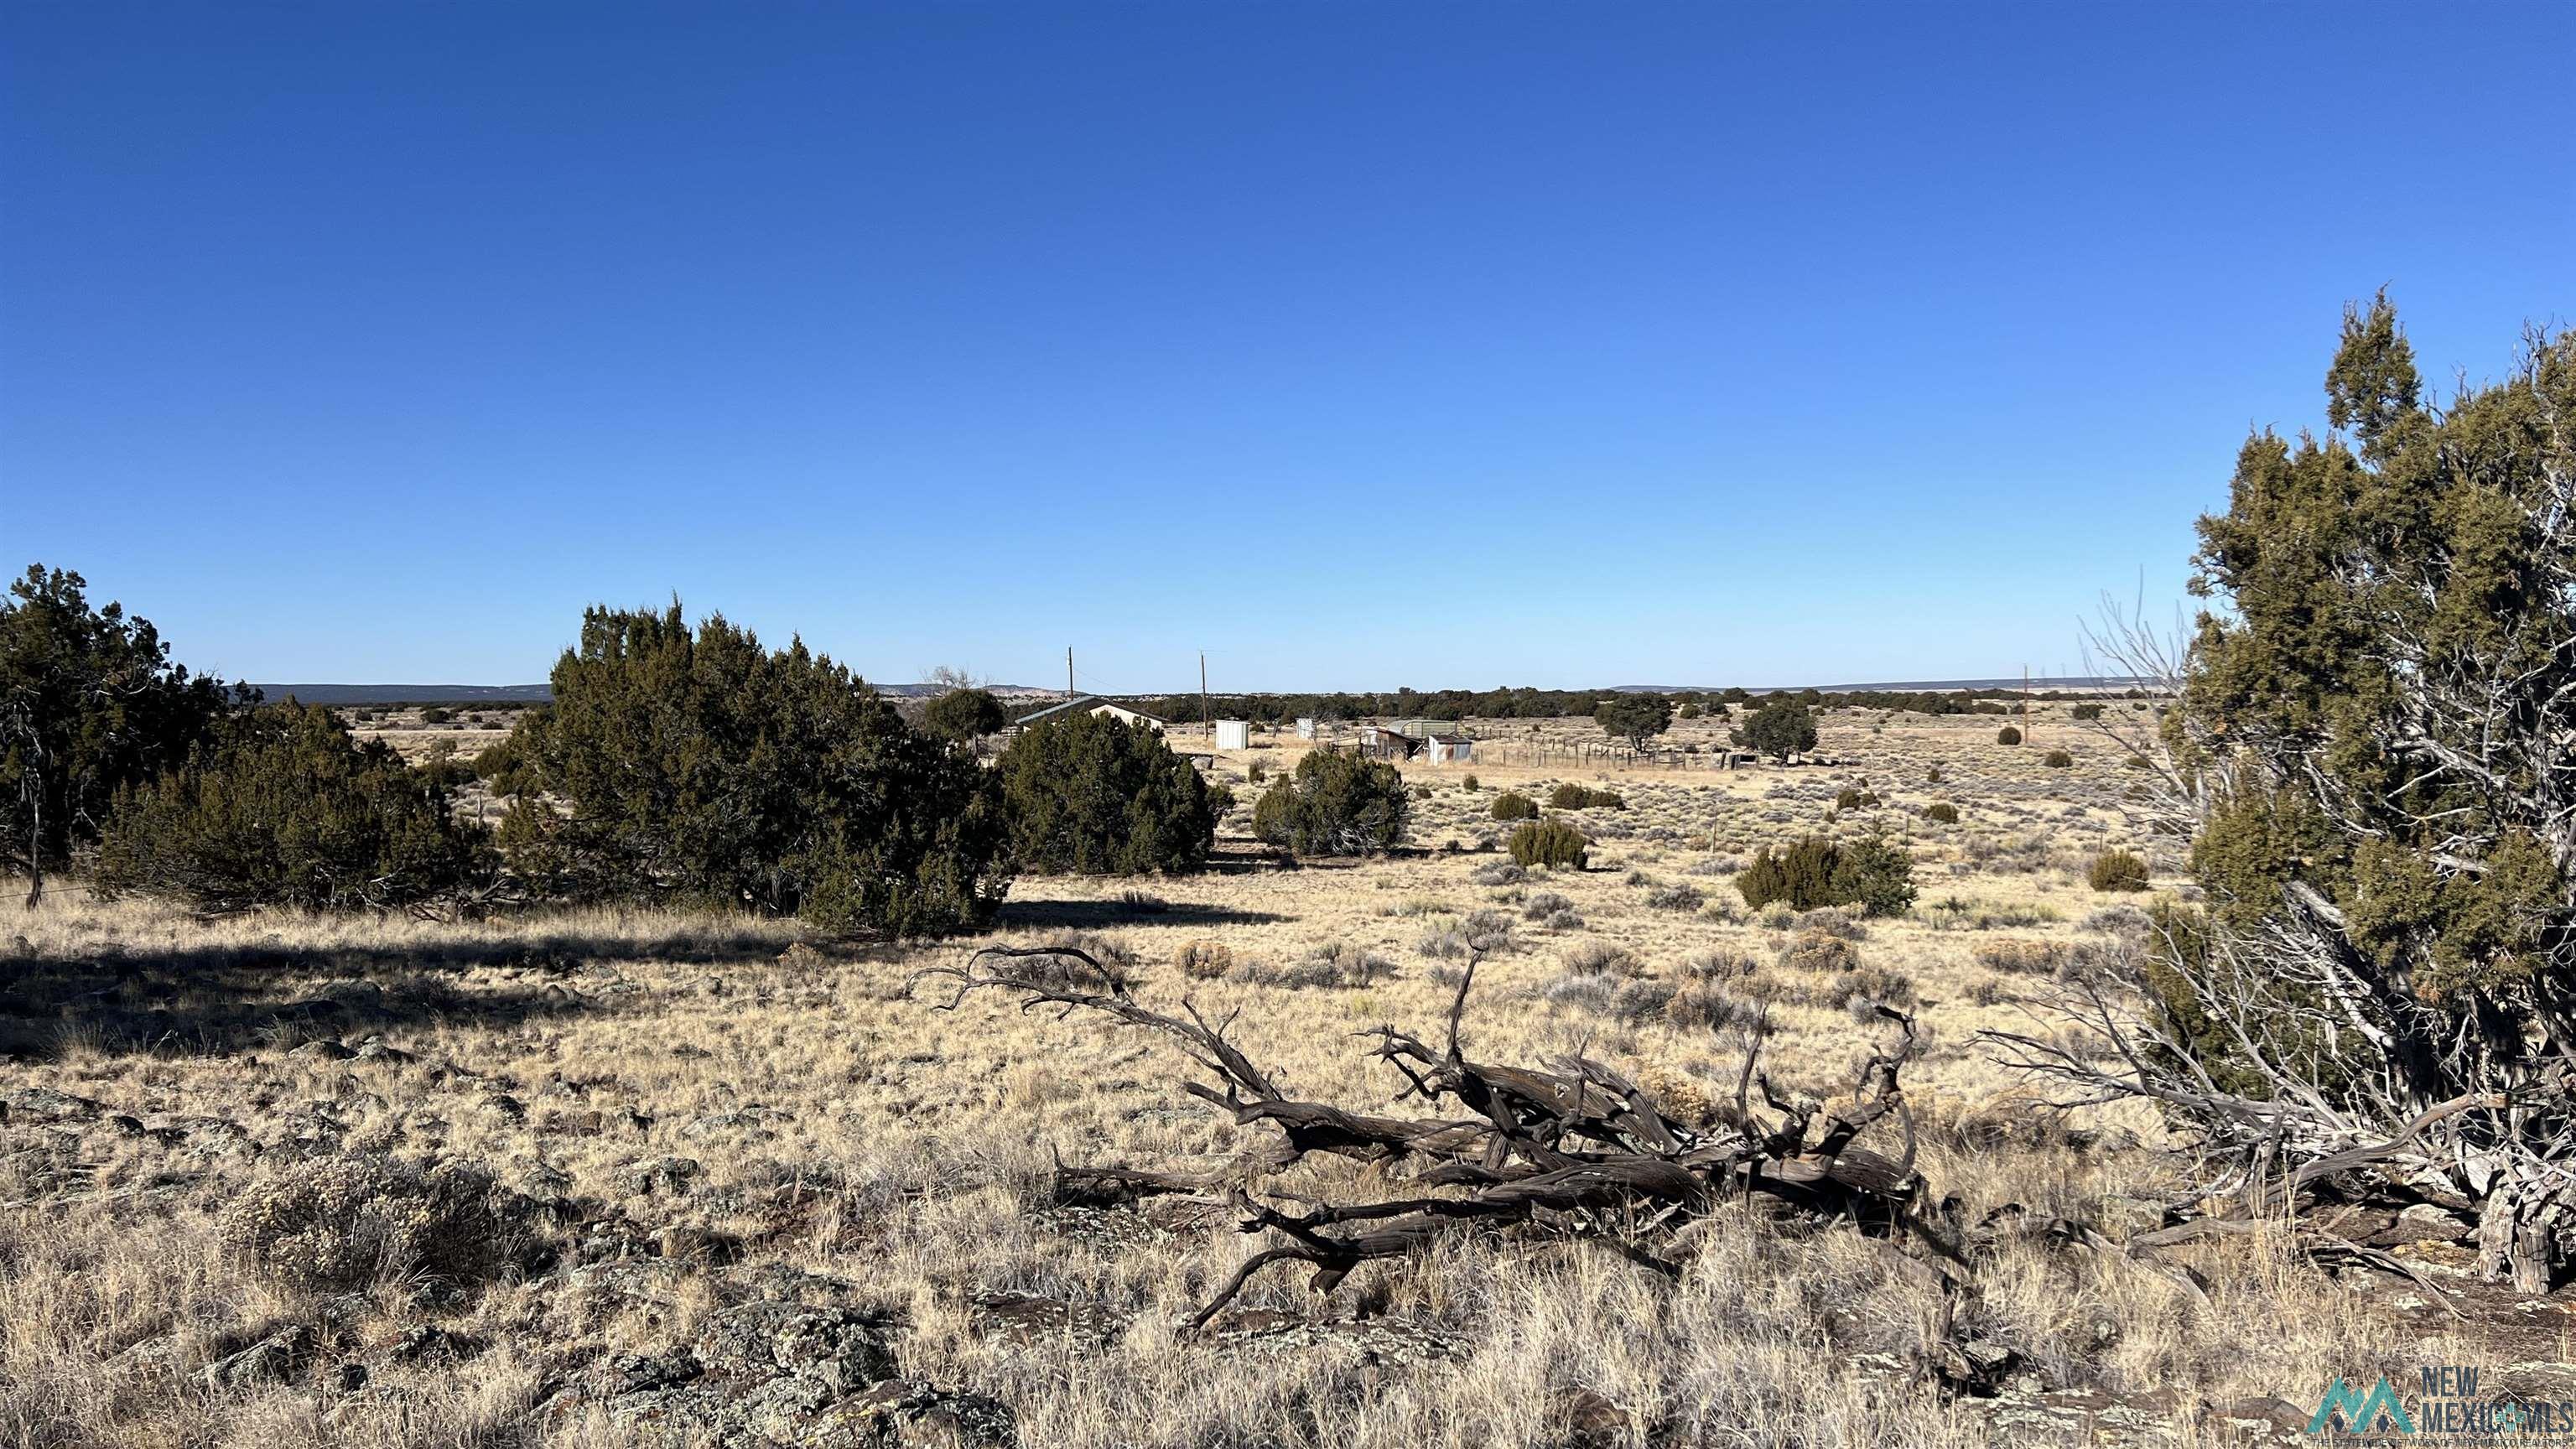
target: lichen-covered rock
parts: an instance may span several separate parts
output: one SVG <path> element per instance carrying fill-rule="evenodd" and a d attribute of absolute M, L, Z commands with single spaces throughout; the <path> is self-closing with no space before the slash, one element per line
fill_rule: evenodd
<path fill-rule="evenodd" d="M 310 1329 L 295 1324 L 206 1366 L 201 1376 L 208 1387 L 218 1389 L 243 1389 L 271 1383 L 287 1382 L 295 1378 L 312 1358 L 316 1341 Z"/>
<path fill-rule="evenodd" d="M 848 1309 L 762 1301 L 723 1310 L 710 1320 L 696 1341 L 696 1355 L 710 1372 L 731 1375 L 763 1375 L 782 1371 L 815 1379 L 837 1398 L 893 1376 L 896 1363 L 885 1324 Z"/>

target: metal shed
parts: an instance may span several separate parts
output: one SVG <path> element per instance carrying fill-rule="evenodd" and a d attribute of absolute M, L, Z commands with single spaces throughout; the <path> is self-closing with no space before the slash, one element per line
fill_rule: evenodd
<path fill-rule="evenodd" d="M 1249 748 L 1249 722 L 1238 720 L 1220 720 L 1215 722 L 1215 747 L 1221 750 L 1241 750 Z"/>

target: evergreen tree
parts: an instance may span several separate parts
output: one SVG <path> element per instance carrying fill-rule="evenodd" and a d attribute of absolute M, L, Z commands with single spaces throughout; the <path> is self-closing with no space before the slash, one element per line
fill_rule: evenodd
<path fill-rule="evenodd" d="M 2208 909 L 2165 911 L 2146 979 L 2162 1018 L 2131 1029 L 2160 1047 L 2119 1083 L 2170 1105 L 2255 1172 L 2388 1140 L 2370 1172 L 2485 1205 L 2484 1266 L 2539 1292 L 2554 1265 L 2576 1260 L 2576 1177 L 2567 1170 L 2576 1106 L 2553 1078 L 2576 1053 L 2576 658 L 2576 509 L 2576 334 L 2532 334 L 2509 377 L 2428 406 L 2396 313 L 2383 296 L 2349 312 L 2327 379 L 2327 436 L 2255 434 L 2240 449 L 2227 512 L 2201 519 L 2194 591 L 2216 600 L 2179 661 L 2136 626 L 2112 629 L 2116 660 L 2137 675 L 2163 675 L 2180 704 L 2143 726 L 2114 715 L 2096 723 L 2144 759 L 2161 784 L 2158 829 L 2192 836 L 2190 865 Z M 2512 1110 L 2425 1115 L 2447 1103 L 2508 1100 Z"/>
<path fill-rule="evenodd" d="M 1651 692 L 1623 692 L 1602 700 L 1594 711 L 1595 720 L 1609 735 L 1626 740 L 1633 749 L 1642 750 L 1647 739 L 1665 733 L 1670 727 L 1674 709 L 1672 700 L 1663 694 Z"/>
<path fill-rule="evenodd" d="M 1060 873 L 1129 874 L 1192 871 L 1206 864 L 1217 816 L 1216 803 L 1196 768 L 1173 752 L 1151 726 L 1086 714 L 1051 720 L 1026 729 L 1003 754 L 998 764 L 1016 859 L 1023 868 Z"/>
<path fill-rule="evenodd" d="M 516 741 L 537 786 L 567 809 L 526 797 L 516 804 L 502 834 L 514 868 L 531 881 L 578 896 L 690 901 L 802 916 L 828 929 L 931 935 L 984 923 L 1007 889 L 1007 832 L 997 786 L 988 772 L 950 744 L 909 728 L 891 705 L 845 668 L 795 642 L 776 652 L 716 615 L 691 630 L 676 603 L 667 612 L 587 610 L 579 643 L 554 668 L 552 705 L 523 718 Z"/>
<path fill-rule="evenodd" d="M 409 766 L 383 741 L 358 742 L 331 710 L 290 700 L 230 718 L 178 769 L 153 782 L 120 789 L 101 842 L 96 882 L 103 895 L 133 892 L 173 897 L 210 912 L 278 905 L 318 910 L 419 905 L 460 891 L 487 875 L 491 864 L 483 830 L 453 818 L 446 787 Z"/>
<path fill-rule="evenodd" d="M 33 564 L 0 601 L 0 808 L 8 825 L 0 856 L 30 874 L 30 904 L 42 897 L 46 869 L 60 867 L 74 850 L 95 840 L 118 791 L 181 764 L 231 707 L 251 702 L 250 692 L 175 665 L 153 625 L 112 603 L 93 609 L 80 574 Z"/>
<path fill-rule="evenodd" d="M 1743 727 L 1743 738 L 1747 747 L 1762 755 L 1784 763 L 1791 757 L 1813 751 L 1818 739 L 1817 728 L 1808 706 L 1796 697 L 1776 694 L 1769 697 L 1747 719 Z"/>
<path fill-rule="evenodd" d="M 957 742 L 968 742 L 1000 731 L 1009 724 L 1009 715 L 997 697 L 982 688 L 959 688 L 937 696 L 924 709 L 924 726 L 932 734 Z"/>
<path fill-rule="evenodd" d="M 1288 778 L 1280 780 L 1255 803 L 1254 833 L 1269 843 L 1302 853 L 1353 855 L 1383 852 L 1400 843 L 1409 816 L 1410 798 L 1400 773 L 1392 765 L 1328 747 L 1311 751 Z"/>

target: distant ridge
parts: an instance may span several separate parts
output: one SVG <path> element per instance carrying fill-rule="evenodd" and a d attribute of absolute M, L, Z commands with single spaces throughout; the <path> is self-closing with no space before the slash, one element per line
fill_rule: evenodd
<path fill-rule="evenodd" d="M 2150 682 L 2135 676 L 2075 676 L 2016 678 L 1885 682 L 1845 684 L 1746 687 L 1749 694 L 1801 692 L 1811 688 L 1821 693 L 1940 693 L 1964 690 L 2020 690 L 2026 685 L 2035 692 L 2074 690 L 2122 690 L 2144 686 Z M 1693 685 L 1624 685 L 1611 687 L 1611 692 L 1716 692 L 1729 686 Z"/>
<path fill-rule="evenodd" d="M 464 704 L 508 704 L 541 703 L 551 701 L 551 684 L 543 682 L 517 685 L 269 683 L 253 685 L 271 702 L 291 695 L 303 703 L 327 705 Z M 929 697 L 945 692 L 945 686 L 922 684 L 874 684 L 880 694 L 904 698 Z M 1025 686 L 997 685 L 988 687 L 1001 696 L 1046 693 Z"/>

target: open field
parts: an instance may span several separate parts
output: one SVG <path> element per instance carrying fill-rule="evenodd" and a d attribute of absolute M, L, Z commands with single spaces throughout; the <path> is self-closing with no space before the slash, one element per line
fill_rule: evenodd
<path fill-rule="evenodd" d="M 1159 1039 L 972 996 L 952 1012 L 909 975 L 986 942 L 851 950 L 770 921 L 575 911 L 484 923 L 252 916 L 216 922 L 68 890 L 35 911 L 0 906 L 0 1048 L 0 1440 L 14 1444 L 1023 1443 L 1037 1445 L 1925 1444 L 2294 1438 L 2326 1382 L 2463 1362 L 2545 1400 L 2576 1394 L 2568 1293 L 2527 1301 L 2468 1282 L 2465 1250 L 2440 1242 L 2394 1250 L 2462 1294 L 2468 1318 L 2449 1318 L 2403 1277 L 2321 1274 L 2264 1232 L 2179 1249 L 2207 1296 L 2128 1256 L 2011 1244 L 1984 1267 L 1973 1335 L 2016 1356 L 2000 1398 L 1944 1398 L 1922 1373 L 1939 1296 L 1851 1230 L 1729 1212 L 1698 1238 L 1678 1285 L 1575 1242 L 1528 1249 L 1459 1240 L 1318 1295 L 1285 1270 L 1262 1278 L 1202 1336 L 1177 1327 L 1255 1246 L 1223 1210 L 1171 1200 L 1097 1209 L 1056 1200 L 1055 1162 L 1186 1170 L 1224 1161 L 1255 1135 L 1177 1090 L 1190 1065 Z M 1785 1089 L 1832 1101 L 1872 1046 L 1855 999 L 1910 1005 L 1931 1045 L 1907 1078 L 1928 1180 L 1973 1222 L 2010 1203 L 2130 1236 L 2188 1181 L 2160 1123 L 2142 1112 L 2053 1114 L 1976 1044 L 1981 1028 L 2029 1029 L 2052 977 L 2138 945 L 2138 898 L 2091 891 L 2083 869 L 2105 847 L 2141 849 L 2170 889 L 2179 863 L 2123 817 L 2124 760 L 2043 705 L 2023 746 L 1996 745 L 1997 717 L 1830 714 L 1816 767 L 1566 773 L 1496 764 L 1414 767 L 1416 851 L 1286 868 L 1245 836 L 1253 770 L 1293 767 L 1299 744 L 1268 739 L 1217 764 L 1239 795 L 1210 873 L 1157 881 L 1022 878 L 993 942 L 1081 941 L 1128 964 L 1143 997 L 1236 1017 L 1235 1040 L 1304 1093 L 1355 1108 L 1382 1109 L 1398 1085 L 1353 1035 L 1382 1021 L 1430 1031 L 1448 1008 L 1463 935 L 1488 943 L 1466 1020 L 1480 1056 L 1533 1061 L 1580 1047 L 1679 1105 L 1730 1096 L 1748 1032 L 1672 1006 L 1694 984 L 1768 1017 L 1767 1065 Z M 1915 854 L 1916 911 L 1897 920 L 1745 912 L 1730 876 L 1755 849 L 1814 831 L 1876 829 Z M 1626 808 L 1575 812 L 1597 847 L 1585 872 L 1498 870 L 1493 796 L 1573 778 L 1622 793 Z M 1282 1186 L 1369 1195 L 1384 1171 L 1310 1157 Z M 406 754 L 459 731 L 390 730 Z M 1204 976 L 1176 964 L 1199 944 L 1224 951 Z M 1674 739 L 1714 746 L 1724 724 L 1692 721 Z M 1837 813 L 1847 786 L 1881 803 Z"/>

